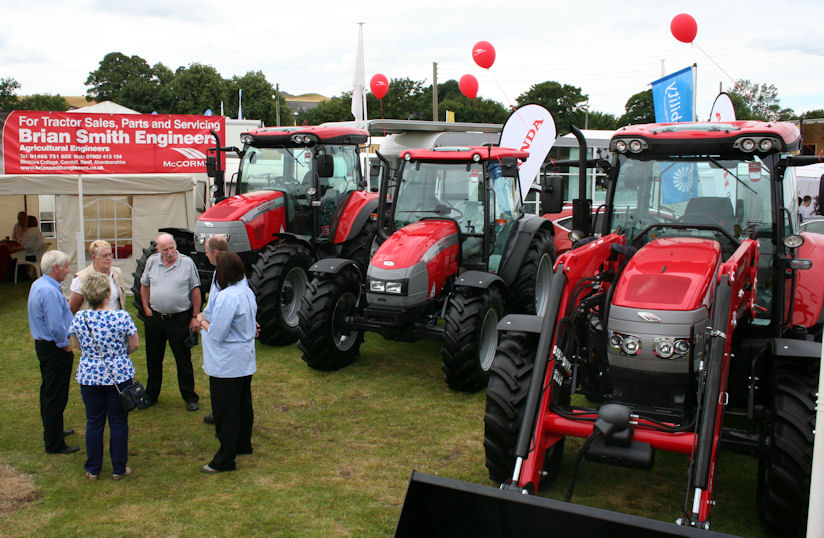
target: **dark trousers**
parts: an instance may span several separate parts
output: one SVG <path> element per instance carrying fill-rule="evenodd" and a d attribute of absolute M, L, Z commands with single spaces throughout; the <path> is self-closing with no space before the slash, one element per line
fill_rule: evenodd
<path fill-rule="evenodd" d="M 63 415 L 68 399 L 69 386 L 73 361 L 73 353 L 59 348 L 54 342 L 38 340 L 34 344 L 40 367 L 42 380 L 40 388 L 40 409 L 44 432 L 44 440 L 46 453 L 58 452 L 65 448 Z"/>
<path fill-rule="evenodd" d="M 220 448 L 209 464 L 213 468 L 223 472 L 236 469 L 235 458 L 237 454 L 252 453 L 251 436 L 254 417 L 252 402 L 251 387 L 252 375 L 236 378 L 222 378 L 210 377 L 210 384 L 212 411 L 215 420 L 216 434 L 220 442 Z"/>
<path fill-rule="evenodd" d="M 185 312 L 165 320 L 159 318 L 158 314 L 145 318 L 145 334 L 147 365 L 147 372 L 146 395 L 151 400 L 157 400 L 161 389 L 163 374 L 163 363 L 167 340 L 176 362 L 178 384 L 181 395 L 186 402 L 197 402 L 199 398 L 195 391 L 194 382 L 194 376 L 190 349 L 183 343 L 189 333 L 189 324 L 191 320 L 190 312 Z"/>
<path fill-rule="evenodd" d="M 104 432 L 107 416 L 110 427 L 110 440 L 109 449 L 114 474 L 124 474 L 128 455 L 128 415 L 124 410 L 115 387 L 111 385 L 103 386 L 81 385 L 81 395 L 85 404 L 87 424 L 86 429 L 86 445 L 87 459 L 85 465 L 86 472 L 96 475 L 100 474 L 103 457 L 103 448 Z M 120 383 L 121 388 L 130 383 Z"/>

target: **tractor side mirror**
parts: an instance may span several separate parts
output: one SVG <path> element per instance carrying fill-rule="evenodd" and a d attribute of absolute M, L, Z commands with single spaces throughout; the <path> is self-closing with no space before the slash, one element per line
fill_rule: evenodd
<path fill-rule="evenodd" d="M 317 155 L 315 163 L 318 175 L 321 178 L 329 178 L 333 176 L 334 168 L 334 164 L 333 155 L 322 153 Z"/>
<path fill-rule="evenodd" d="M 513 158 L 503 158 L 501 162 L 501 172 L 502 176 L 507 177 L 516 177 L 518 171 L 518 167 L 517 160 Z"/>
<path fill-rule="evenodd" d="M 216 165 L 216 157 L 211 155 L 206 157 L 206 164 L 205 162 L 207 176 L 213 178 L 215 177 Z"/>
<path fill-rule="evenodd" d="M 563 180 L 562 176 L 556 175 L 551 175 L 542 179 L 541 208 L 541 214 L 552 214 L 561 212 L 563 208 Z"/>

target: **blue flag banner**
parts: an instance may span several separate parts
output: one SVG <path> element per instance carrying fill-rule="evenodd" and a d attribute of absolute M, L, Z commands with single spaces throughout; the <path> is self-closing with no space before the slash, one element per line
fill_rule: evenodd
<path fill-rule="evenodd" d="M 693 120 L 693 96 L 694 88 L 692 67 L 688 67 L 681 70 L 651 82 L 655 115 L 655 121 L 659 123 L 688 122 Z"/>
<path fill-rule="evenodd" d="M 673 204 L 686 201 L 692 197 L 695 187 L 695 168 L 694 164 L 686 163 L 677 163 L 670 166 L 662 171 L 660 176 L 661 186 L 662 203 L 667 204 Z"/>

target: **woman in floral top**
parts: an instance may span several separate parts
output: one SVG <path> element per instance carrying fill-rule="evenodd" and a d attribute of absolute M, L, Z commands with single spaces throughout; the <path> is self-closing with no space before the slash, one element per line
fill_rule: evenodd
<path fill-rule="evenodd" d="M 121 405 L 114 383 L 121 387 L 128 385 L 136 373 L 128 355 L 138 348 L 138 337 L 135 325 L 129 314 L 123 310 L 112 310 L 109 306 L 110 284 L 107 276 L 101 273 L 93 273 L 87 278 L 82 288 L 82 294 L 92 309 L 79 311 L 75 316 L 69 330 L 70 338 L 74 347 L 82 350 L 75 379 L 81 386 L 81 395 L 85 405 L 87 422 L 86 435 L 87 460 L 85 464 L 86 474 L 89 479 L 95 480 L 101 471 L 103 455 L 103 435 L 107 416 L 110 428 L 110 453 L 113 469 L 112 478 L 117 480 L 132 472 L 126 465 L 128 453 L 128 416 Z"/>

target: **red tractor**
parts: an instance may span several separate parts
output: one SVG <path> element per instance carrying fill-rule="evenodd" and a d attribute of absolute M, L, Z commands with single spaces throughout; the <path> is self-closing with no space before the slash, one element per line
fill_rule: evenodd
<path fill-rule="evenodd" d="M 375 331 L 392 340 L 413 341 L 423 338 L 442 339 L 442 367 L 447 384 L 455 390 L 474 391 L 485 386 L 497 343 L 496 325 L 505 312 L 533 313 L 547 301 L 553 260 L 552 225 L 547 219 L 524 214 L 518 179 L 518 160 L 529 156 L 523 151 L 485 146 L 403 151 L 401 165 L 392 179 L 385 173 L 381 183 L 377 247 L 365 271 L 351 259 L 325 259 L 310 268 L 314 276 L 300 312 L 299 343 L 303 360 L 313 368 L 324 370 L 339 369 L 355 360 L 365 331 Z"/>
<path fill-rule="evenodd" d="M 215 192 L 218 203 L 205 211 L 196 221 L 194 233 L 178 229 L 164 230 L 175 236 L 180 251 L 193 257 L 199 269 L 204 292 L 208 290 L 213 269 L 204 256 L 204 242 L 210 235 L 224 235 L 228 240 L 229 248 L 240 255 L 247 267 L 249 284 L 258 299 L 258 321 L 260 325 L 260 340 L 266 344 L 283 345 L 296 341 L 299 304 L 309 282 L 307 269 L 320 258 L 344 256 L 365 268 L 376 227 L 377 194 L 366 191 L 359 160 L 359 146 L 368 140 L 368 132 L 359 129 L 339 127 L 286 127 L 254 129 L 241 135 L 243 149 L 216 146 L 207 163 L 209 175 L 215 177 Z M 229 186 L 235 196 L 223 199 L 224 184 L 220 153 L 235 151 L 241 159 L 236 181 Z M 135 282 L 139 283 L 146 257 L 154 251 L 151 246 L 138 263 Z"/>
<path fill-rule="evenodd" d="M 588 161 L 582 165 L 603 167 L 608 175 L 608 192 L 600 229 L 558 258 L 544 316 L 506 317 L 498 326 L 503 330 L 487 388 L 484 442 L 489 476 L 502 486 L 496 497 L 504 512 L 523 508 L 521 492 L 532 494 L 558 473 L 567 436 L 586 439 L 577 459 L 649 470 L 657 449 L 684 454 L 690 462 L 683 509 L 672 512 L 678 523 L 669 532 L 709 528 L 721 448 L 758 457 L 757 503 L 762 525 L 774 535 L 804 536 L 807 521 L 824 303 L 824 236 L 799 232 L 794 167 L 817 161 L 818 157 L 793 155 L 800 147 L 799 131 L 793 124 L 738 121 L 725 123 L 688 123 L 629 126 L 618 131 L 610 141 L 611 161 Z M 598 533 L 612 532 L 620 517 L 603 518 L 603 511 L 578 507 L 576 511 L 603 520 Z M 588 199 L 576 205 L 578 222 L 591 222 Z M 566 518 L 556 506 L 541 507 L 559 523 Z M 448 511 L 446 495 L 439 498 L 438 510 Z M 471 511 L 462 493 L 462 510 Z"/>

